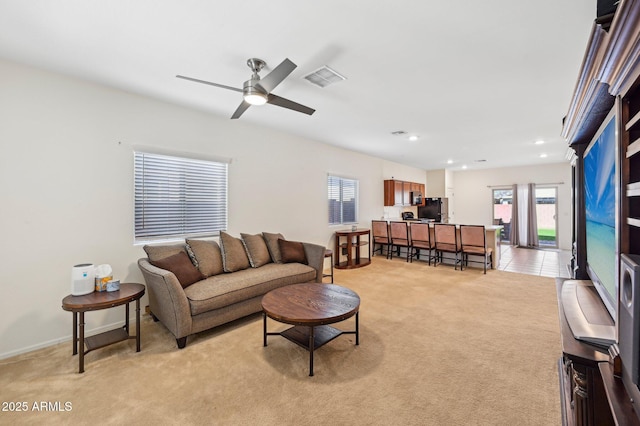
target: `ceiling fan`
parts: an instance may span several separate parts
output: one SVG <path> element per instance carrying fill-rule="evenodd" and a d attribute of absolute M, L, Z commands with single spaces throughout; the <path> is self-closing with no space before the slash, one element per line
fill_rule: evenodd
<path fill-rule="evenodd" d="M 252 105 L 262 105 L 266 103 L 312 115 L 316 110 L 270 93 L 271 91 L 287 77 L 297 66 L 287 58 L 268 74 L 264 78 L 260 78 L 259 73 L 266 64 L 263 60 L 255 58 L 251 58 L 247 60 L 247 64 L 253 73 L 250 79 L 244 82 L 243 89 L 233 87 L 180 75 L 175 77 L 195 82 L 206 84 L 243 93 L 243 100 L 230 119 L 237 119 Z"/>

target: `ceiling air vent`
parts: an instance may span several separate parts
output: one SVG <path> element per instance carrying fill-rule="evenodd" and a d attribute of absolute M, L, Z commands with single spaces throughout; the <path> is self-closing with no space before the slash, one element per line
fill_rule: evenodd
<path fill-rule="evenodd" d="M 312 83 L 323 88 L 331 84 L 341 81 L 346 80 L 346 78 L 329 67 L 328 66 L 324 66 L 309 74 L 303 77 Z"/>

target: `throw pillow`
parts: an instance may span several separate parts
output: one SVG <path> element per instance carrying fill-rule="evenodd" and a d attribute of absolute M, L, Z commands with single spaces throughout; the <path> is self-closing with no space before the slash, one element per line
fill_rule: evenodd
<path fill-rule="evenodd" d="M 150 260 L 150 263 L 157 267 L 170 271 L 175 275 L 183 288 L 187 287 L 194 283 L 199 281 L 205 278 L 201 272 L 193 265 L 186 252 L 180 252 L 165 258 L 154 261 Z"/>
<path fill-rule="evenodd" d="M 185 245 L 183 244 L 174 244 L 172 245 L 167 245 L 157 246 L 145 245 L 143 248 L 147 255 L 150 261 L 154 261 L 162 259 L 181 252 L 186 252 Z"/>
<path fill-rule="evenodd" d="M 222 252 L 223 268 L 225 272 L 233 272 L 246 269 L 250 266 L 248 257 L 243 244 L 241 240 L 230 235 L 224 232 L 220 232 L 220 241 Z"/>
<path fill-rule="evenodd" d="M 223 273 L 223 263 L 221 250 L 217 242 L 209 240 L 200 240 L 186 239 L 187 245 L 193 254 L 195 260 L 194 263 L 199 270 L 207 277 Z"/>
<path fill-rule="evenodd" d="M 303 244 L 300 242 L 290 241 L 279 239 L 278 243 L 281 254 L 282 263 L 292 263 L 296 262 L 298 263 L 307 264 L 307 261 L 305 253 Z"/>
<path fill-rule="evenodd" d="M 285 239 L 283 235 L 279 233 L 274 233 L 262 232 L 265 241 L 272 260 L 275 263 L 282 263 L 280 249 L 279 250 L 278 240 L 280 239 L 284 240 Z"/>
<path fill-rule="evenodd" d="M 262 234 L 252 235 L 241 233 L 241 238 L 247 252 L 250 264 L 254 268 L 259 267 L 271 262 L 271 258 L 267 246 L 263 237 Z"/>

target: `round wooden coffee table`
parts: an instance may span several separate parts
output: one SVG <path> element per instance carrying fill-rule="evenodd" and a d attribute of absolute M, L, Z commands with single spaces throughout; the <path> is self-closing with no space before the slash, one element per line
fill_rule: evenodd
<path fill-rule="evenodd" d="M 262 301 L 263 317 L 264 346 L 267 346 L 267 335 L 280 335 L 308 350 L 310 354 L 309 369 L 309 376 L 313 376 L 313 351 L 342 334 L 355 334 L 356 338 L 355 344 L 359 346 L 359 322 L 358 317 L 360 302 L 359 296 L 350 289 L 334 284 L 312 283 L 285 286 L 271 291 L 264 296 Z M 283 332 L 267 332 L 267 317 L 279 322 L 295 325 Z M 355 331 L 343 331 L 328 325 L 348 319 L 355 315 Z"/>

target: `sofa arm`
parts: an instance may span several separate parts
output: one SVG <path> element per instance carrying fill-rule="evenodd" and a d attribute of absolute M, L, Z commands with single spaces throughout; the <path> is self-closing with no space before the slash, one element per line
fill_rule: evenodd
<path fill-rule="evenodd" d="M 307 260 L 309 266 L 313 267 L 316 271 L 316 278 L 315 282 L 321 283 L 323 278 L 325 247 L 320 245 L 309 243 L 303 242 L 305 253 Z"/>
<path fill-rule="evenodd" d="M 148 291 L 150 308 L 153 315 L 161 321 L 174 335 L 178 339 L 185 337 L 191 334 L 192 324 L 191 312 L 189 303 L 183 289 L 175 275 L 171 272 L 157 267 L 151 264 L 146 257 L 138 260 L 138 265 L 145 279 Z"/>

